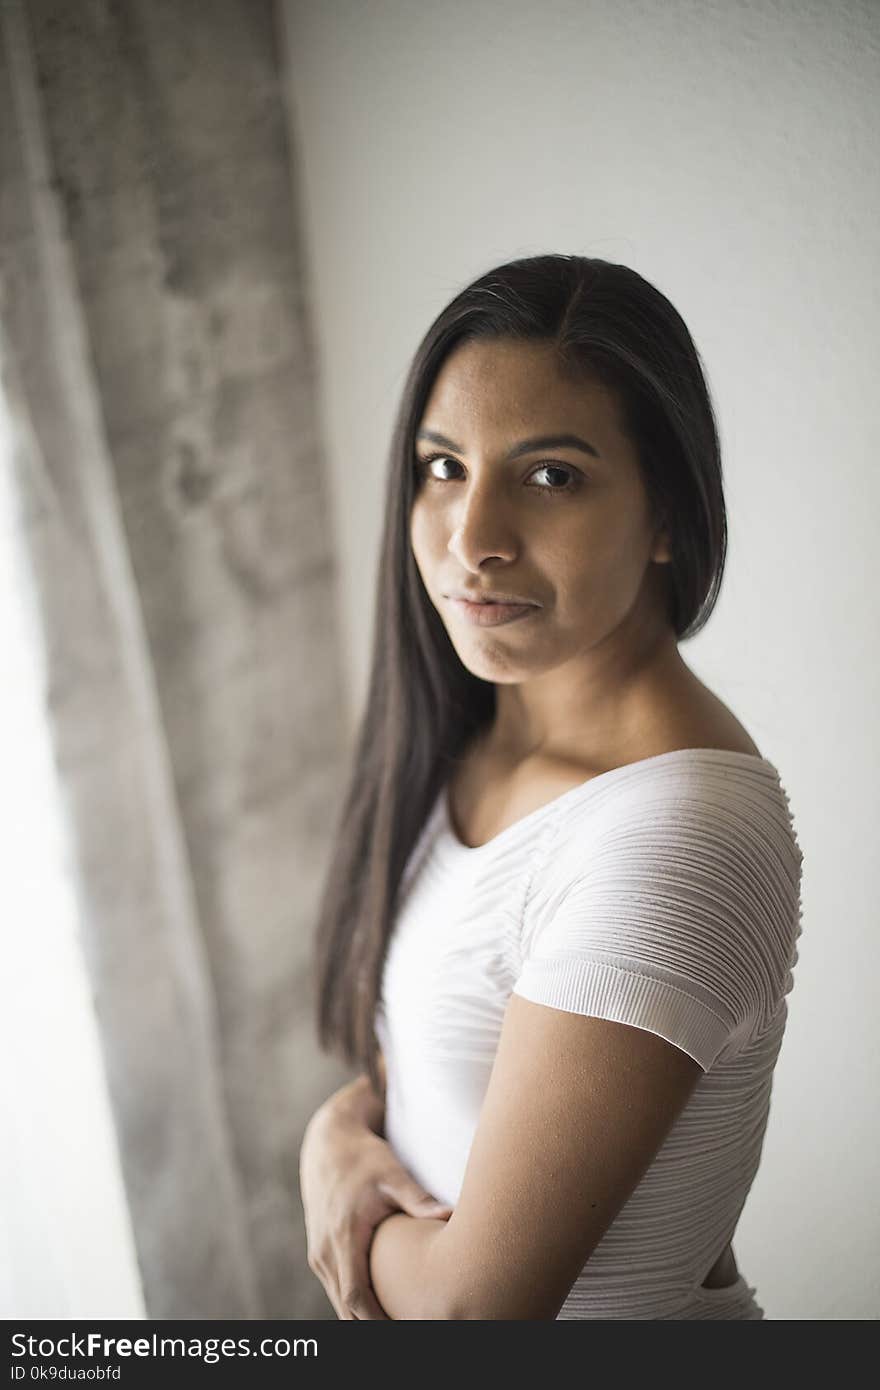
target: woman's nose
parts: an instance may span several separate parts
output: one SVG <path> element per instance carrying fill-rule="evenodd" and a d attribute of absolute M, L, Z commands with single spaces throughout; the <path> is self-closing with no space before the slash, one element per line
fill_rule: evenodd
<path fill-rule="evenodd" d="M 511 561 L 517 557 L 518 544 L 513 525 L 496 491 L 475 487 L 460 501 L 460 509 L 454 519 L 454 529 L 449 538 L 448 549 L 465 567 L 475 569 L 489 556 Z"/>

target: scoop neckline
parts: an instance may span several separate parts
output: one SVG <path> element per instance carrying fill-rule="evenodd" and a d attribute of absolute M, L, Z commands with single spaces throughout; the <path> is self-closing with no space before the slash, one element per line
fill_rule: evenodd
<path fill-rule="evenodd" d="M 494 848 L 528 823 L 546 814 L 591 789 L 598 783 L 605 783 L 624 774 L 673 759 L 694 760 L 702 755 L 725 762 L 753 764 L 779 776 L 775 765 L 764 756 L 730 749 L 691 747 L 671 750 L 627 763 L 594 775 L 575 785 L 504 828 L 489 840 L 477 846 L 467 845 L 460 839 L 452 821 L 448 800 L 448 783 L 444 783 L 438 795 L 441 821 L 448 842 L 458 851 L 465 855 L 475 856 Z"/>

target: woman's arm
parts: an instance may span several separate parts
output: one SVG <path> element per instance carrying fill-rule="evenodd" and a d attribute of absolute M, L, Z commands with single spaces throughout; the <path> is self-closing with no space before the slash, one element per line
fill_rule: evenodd
<path fill-rule="evenodd" d="M 369 1250 L 369 1275 L 373 1289 L 388 1317 L 395 1320 L 434 1320 L 448 1317 L 447 1304 L 442 1298 L 438 1299 L 438 1288 L 428 1268 L 437 1243 L 449 1224 L 446 1219 L 415 1218 L 403 1212 L 396 1212 L 385 1218 L 376 1229 Z"/>
<path fill-rule="evenodd" d="M 382 1135 L 385 1099 L 375 1093 L 366 1074 L 341 1087 L 315 1112 L 306 1129 L 300 1152 L 300 1185 L 307 1234 L 309 1266 L 320 1279 L 340 1319 L 385 1320 L 386 1312 L 376 1298 L 370 1281 L 368 1251 L 376 1227 L 390 1215 L 407 1211 L 416 1227 L 442 1213 L 443 1219 L 430 1224 L 444 1224 L 452 1208 L 434 1200 L 402 1165 Z M 384 1060 L 380 1057 L 380 1068 L 384 1082 Z"/>
<path fill-rule="evenodd" d="M 527 1001 L 515 994 L 510 999 L 493 1068 L 455 1209 L 449 1221 L 416 1222 L 398 1213 L 377 1229 L 370 1255 L 370 1275 L 379 1300 L 392 1319 L 554 1320 L 589 1256 L 643 1176 L 701 1076 L 702 1068 L 691 1056 L 648 1030 Z"/>
<path fill-rule="evenodd" d="M 348 1117 L 362 1124 L 377 1136 L 383 1137 L 385 1105 L 384 1095 L 377 1095 L 367 1074 L 363 1074 L 340 1088 L 329 1097 L 317 1114 L 324 1112 Z M 384 1059 L 381 1064 L 383 1083 L 385 1082 Z"/>

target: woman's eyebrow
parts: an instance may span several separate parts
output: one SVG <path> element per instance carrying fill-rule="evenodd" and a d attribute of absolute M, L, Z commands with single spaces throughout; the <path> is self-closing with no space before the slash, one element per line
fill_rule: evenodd
<path fill-rule="evenodd" d="M 591 444 L 575 434 L 563 434 L 542 436 L 522 441 L 513 447 L 507 455 L 509 461 L 522 455 L 539 449 L 558 448 L 572 448 L 581 450 L 596 458 L 602 458 L 597 449 Z M 456 453 L 465 453 L 463 449 L 444 435 L 428 429 L 420 429 L 416 439 L 428 441 L 449 449 Z"/>

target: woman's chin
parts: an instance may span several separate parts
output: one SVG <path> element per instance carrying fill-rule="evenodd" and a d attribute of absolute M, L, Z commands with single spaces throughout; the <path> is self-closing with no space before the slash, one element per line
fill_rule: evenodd
<path fill-rule="evenodd" d="M 515 654 L 505 648 L 503 641 L 485 636 L 476 644 L 453 644 L 462 663 L 471 674 L 478 678 L 495 683 L 519 684 L 539 674 L 534 664 L 524 662 L 521 654 Z"/>

